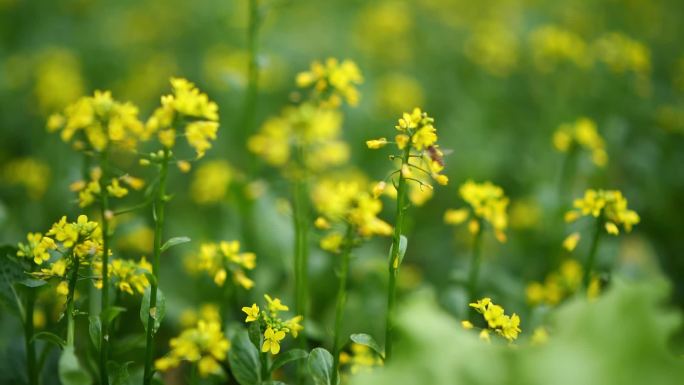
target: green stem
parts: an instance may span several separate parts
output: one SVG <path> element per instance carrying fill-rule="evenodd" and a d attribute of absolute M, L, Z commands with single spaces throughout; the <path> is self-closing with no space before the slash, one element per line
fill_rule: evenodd
<path fill-rule="evenodd" d="M 34 323 L 33 321 L 35 305 L 35 288 L 28 288 L 27 293 L 25 314 L 24 327 L 25 344 L 27 364 L 27 372 L 29 385 L 38 385 L 38 372 L 36 364 L 36 354 L 35 343 L 32 339 L 34 334 Z"/>
<path fill-rule="evenodd" d="M 481 251 L 482 229 L 482 221 L 478 220 L 479 224 L 478 228 L 478 232 L 474 235 L 473 242 L 472 257 L 469 275 L 468 286 L 468 301 L 472 301 L 476 300 L 478 287 L 479 273 L 481 262 Z"/>
<path fill-rule="evenodd" d="M 596 226 L 592 241 L 590 248 L 589 254 L 584 267 L 583 284 L 584 288 L 587 289 L 589 285 L 592 272 L 594 267 L 596 255 L 598 247 L 600 235 L 603 229 L 603 221 L 602 217 L 598 217 L 596 221 Z"/>
<path fill-rule="evenodd" d="M 389 274 L 389 281 L 386 320 L 385 341 L 385 353 L 386 361 L 390 361 L 392 354 L 392 343 L 394 323 L 396 295 L 396 283 L 399 267 L 399 262 L 400 244 L 404 221 L 404 217 L 406 206 L 407 182 L 401 170 L 401 168 L 409 162 L 411 147 L 407 145 L 402 156 L 402 161 L 399 174 L 399 179 L 397 189 L 396 222 L 393 235 L 388 266 Z"/>
<path fill-rule="evenodd" d="M 308 236 L 309 226 L 308 187 L 305 177 L 302 176 L 294 181 L 294 196 L 293 215 L 295 231 L 294 254 L 295 292 L 295 309 L 297 314 L 302 316 L 306 321 L 308 314 L 308 308 L 307 304 L 308 294 Z M 303 335 L 301 340 L 305 341 Z"/>
<path fill-rule="evenodd" d="M 346 233 L 341 256 L 340 267 L 339 284 L 337 298 L 333 345 L 333 353 L 334 357 L 332 377 L 332 384 L 337 384 L 339 373 L 339 359 L 341 347 L 345 344 L 341 344 L 340 337 L 347 293 L 347 279 L 349 268 L 350 256 L 353 245 L 354 230 L 353 226 L 349 223 Z"/>
<path fill-rule="evenodd" d="M 168 149 L 164 149 L 163 157 L 161 165 L 159 183 L 154 206 L 154 220 L 155 224 L 154 239 L 154 245 L 152 265 L 154 278 L 150 285 L 150 310 L 156 309 L 157 301 L 157 291 L 159 283 L 159 261 L 161 252 L 162 240 L 162 233 L 164 222 L 164 212 L 166 201 L 166 186 L 170 153 Z M 153 376 L 154 338 L 154 327 L 155 317 L 149 316 L 146 334 L 146 344 L 145 365 L 143 381 L 143 385 L 150 385 Z"/>
<path fill-rule="evenodd" d="M 573 145 L 564 156 L 558 185 L 558 197 L 559 205 L 563 205 L 566 201 L 572 187 L 572 182 L 576 173 L 576 167 L 577 149 L 575 145 Z"/>
<path fill-rule="evenodd" d="M 251 133 L 254 122 L 256 109 L 257 105 L 259 73 L 258 62 L 258 34 L 261 22 L 259 11 L 259 0 L 249 0 L 248 5 L 248 18 L 247 39 L 248 61 L 247 86 L 245 95 L 243 112 L 240 124 L 241 130 L 239 130 L 239 143 L 244 143 Z"/>
<path fill-rule="evenodd" d="M 109 337 L 109 323 L 104 319 L 103 314 L 105 310 L 109 307 L 109 281 L 108 272 L 109 250 L 109 204 L 107 187 L 110 181 L 109 170 L 109 149 L 106 147 L 102 153 L 101 164 L 102 175 L 99 181 L 100 191 L 100 203 L 102 226 L 103 249 L 102 260 L 102 279 L 101 302 L 101 310 L 100 315 L 102 326 L 100 356 L 100 385 L 108 385 L 109 379 L 107 369 Z"/>
<path fill-rule="evenodd" d="M 78 257 L 74 254 L 72 254 L 72 259 L 73 263 L 71 275 L 68 286 L 67 307 L 67 338 L 66 342 L 67 346 L 74 347 L 74 303 L 76 284 L 78 277 L 79 261 Z"/>

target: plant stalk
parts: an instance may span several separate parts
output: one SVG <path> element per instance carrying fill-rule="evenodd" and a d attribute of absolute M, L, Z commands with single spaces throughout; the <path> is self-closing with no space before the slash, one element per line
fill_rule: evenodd
<path fill-rule="evenodd" d="M 69 292 L 67 298 L 67 334 L 66 345 L 72 347 L 74 346 L 74 337 L 75 333 L 74 318 L 74 302 L 76 285 L 78 277 L 79 261 L 78 257 L 72 253 L 73 269 L 71 277 L 69 281 L 68 288 Z"/>
<path fill-rule="evenodd" d="M 34 315 L 36 297 L 35 288 L 28 288 L 27 293 L 24 326 L 24 330 L 27 366 L 27 376 L 29 385 L 38 385 L 38 372 L 36 364 L 36 356 L 35 341 L 32 340 L 34 333 L 34 323 L 33 319 Z"/>
<path fill-rule="evenodd" d="M 603 226 L 603 221 L 602 217 L 598 217 L 596 221 L 596 226 L 595 231 L 593 235 L 592 242 L 590 248 L 589 254 L 584 267 L 583 284 L 585 291 L 589 285 L 592 272 L 594 268 L 595 260 L 601 233 Z"/>
<path fill-rule="evenodd" d="M 407 182 L 400 168 L 399 175 L 397 190 L 396 223 L 394 230 L 388 265 L 389 275 L 388 297 L 387 304 L 385 340 L 385 353 L 386 361 L 390 361 L 392 354 L 392 343 L 395 313 L 396 291 L 396 283 L 399 267 L 399 262 L 400 244 L 403 228 L 406 206 Z M 410 156 L 411 146 L 407 145 L 402 156 L 402 162 L 400 167 L 408 164 Z"/>
<path fill-rule="evenodd" d="M 154 206 L 153 208 L 154 214 L 155 229 L 154 234 L 154 245 L 152 265 L 154 278 L 150 285 L 150 309 L 156 309 L 157 301 L 157 293 L 159 282 L 159 262 L 162 244 L 162 234 L 164 223 L 164 219 L 166 199 L 166 186 L 170 153 L 168 149 L 164 149 L 160 172 L 160 179 Z M 143 385 L 150 385 L 153 375 L 154 339 L 154 328 L 155 318 L 151 314 L 148 318 L 148 322 L 146 334 L 146 343 L 145 366 L 143 380 Z"/>
<path fill-rule="evenodd" d="M 107 368 L 109 337 L 109 323 L 103 316 L 104 312 L 109 306 L 109 282 L 108 271 L 109 249 L 109 202 L 107 188 L 110 180 L 109 171 L 109 149 L 108 147 L 102 152 L 101 165 L 102 174 L 99 181 L 100 191 L 100 203 L 102 226 L 103 249 L 102 260 L 102 279 L 101 302 L 101 310 L 100 315 L 102 327 L 100 354 L 100 385 L 108 385 L 109 379 Z"/>
<path fill-rule="evenodd" d="M 336 306 L 336 311 L 334 331 L 333 350 L 334 359 L 332 377 L 332 384 L 337 384 L 339 373 L 339 359 L 341 347 L 345 344 L 341 344 L 340 337 L 347 294 L 347 283 L 351 251 L 353 246 L 354 229 L 352 225 L 348 224 L 342 251 L 341 256 L 340 267 L 339 283 Z"/>
<path fill-rule="evenodd" d="M 478 284 L 479 276 L 479 272 L 481 264 L 481 256 L 482 230 L 482 221 L 478 220 L 479 224 L 478 228 L 478 232 L 474 234 L 473 241 L 472 257 L 469 275 L 468 286 L 468 301 L 475 301 L 477 296 Z"/>

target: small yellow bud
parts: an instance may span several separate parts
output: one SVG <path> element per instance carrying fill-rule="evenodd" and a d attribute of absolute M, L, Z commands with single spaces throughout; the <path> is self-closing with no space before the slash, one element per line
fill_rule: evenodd
<path fill-rule="evenodd" d="M 374 197 L 374 198 L 378 198 L 384 191 L 387 185 L 386 182 L 382 181 L 375 184 L 372 189 L 372 193 Z"/>
<path fill-rule="evenodd" d="M 469 330 L 474 328 L 474 326 L 470 321 L 464 320 L 460 322 L 462 323 L 461 324 L 464 329 Z"/>
<path fill-rule="evenodd" d="M 479 221 L 475 219 L 471 219 L 469 222 L 468 227 L 469 232 L 474 235 L 478 233 L 480 230 L 480 225 Z"/>
<path fill-rule="evenodd" d="M 324 230 L 328 229 L 331 227 L 329 222 L 323 217 L 319 217 L 315 220 L 314 224 L 316 228 Z"/>
<path fill-rule="evenodd" d="M 608 233 L 612 235 L 617 235 L 619 234 L 619 230 L 616 224 L 612 222 L 609 221 L 605 223 L 605 228 Z"/>
<path fill-rule="evenodd" d="M 451 209 L 447 210 L 444 215 L 444 222 L 447 224 L 458 225 L 462 223 L 467 219 L 469 215 L 469 211 L 464 208 L 455 210 Z"/>
<path fill-rule="evenodd" d="M 191 169 L 192 166 L 191 166 L 190 162 L 183 160 L 181 160 L 177 162 L 177 166 L 181 172 L 186 173 L 188 173 Z"/>
<path fill-rule="evenodd" d="M 139 160 L 139 165 L 144 166 L 149 166 L 150 164 L 150 160 L 145 158 L 143 158 Z"/>
<path fill-rule="evenodd" d="M 400 134 L 395 137 L 395 140 L 399 149 L 404 149 L 409 140 L 410 139 L 408 135 L 404 134 Z"/>
<path fill-rule="evenodd" d="M 436 180 L 438 184 L 445 186 L 448 184 L 448 180 L 449 180 L 447 176 L 442 174 L 438 174 L 432 177 Z"/>
<path fill-rule="evenodd" d="M 576 221 L 581 215 L 581 213 L 577 211 L 572 210 L 567 212 L 566 212 L 564 216 L 564 219 L 566 223 L 570 223 Z"/>
<path fill-rule="evenodd" d="M 581 237 L 579 233 L 577 232 L 576 232 L 571 234 L 566 237 L 562 244 L 562 247 L 568 251 L 571 252 L 575 249 Z"/>
<path fill-rule="evenodd" d="M 370 140 L 366 141 L 366 144 L 369 149 L 378 149 L 383 147 L 388 143 L 385 137 L 374 140 Z"/>

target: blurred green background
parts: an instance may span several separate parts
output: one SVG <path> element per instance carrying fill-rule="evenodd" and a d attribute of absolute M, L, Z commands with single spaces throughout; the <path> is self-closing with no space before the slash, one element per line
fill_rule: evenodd
<path fill-rule="evenodd" d="M 569 231 L 558 208 L 591 187 L 621 189 L 642 220 L 633 233 L 604 240 L 598 255 L 600 269 L 635 278 L 664 274 L 673 284 L 673 303 L 684 306 L 684 260 L 682 253 L 684 226 L 684 107 L 684 4 L 676 0 L 617 0 L 548 2 L 540 0 L 304 1 L 258 1 L 261 22 L 257 38 L 260 77 L 256 112 L 251 125 L 244 115 L 248 60 L 247 40 L 248 0 L 202 1 L 165 0 L 125 1 L 66 0 L 56 1 L 0 0 L 0 244 L 17 244 L 27 232 L 44 230 L 61 216 L 80 213 L 69 184 L 81 178 L 84 160 L 44 128 L 47 116 L 95 89 L 111 89 L 116 99 L 133 101 L 147 117 L 168 89 L 169 76 L 188 77 L 221 106 L 219 138 L 205 160 L 227 160 L 232 169 L 219 188 L 229 186 L 218 202 L 198 204 L 190 189 L 200 164 L 189 174 L 172 173 L 169 190 L 176 194 L 168 209 L 166 235 L 188 235 L 194 241 L 163 256 L 161 286 L 169 300 L 169 315 L 163 326 L 158 352 L 164 352 L 168 337 L 176 335 L 183 310 L 220 298 L 208 277 L 188 275 L 183 260 L 204 241 L 241 239 L 244 249 L 257 252 L 256 288 L 237 294 L 242 307 L 267 291 L 292 304 L 291 220 L 282 199 L 289 199 L 289 190 L 277 171 L 263 165 L 245 150 L 244 140 L 269 116 L 277 114 L 290 98 L 296 73 L 308 68 L 310 61 L 332 57 L 353 59 L 364 73 L 360 106 L 345 109 L 344 136 L 352 149 L 351 165 L 381 180 L 390 168 L 385 152 L 366 150 L 365 139 L 392 135 L 395 119 L 417 105 L 435 118 L 442 148 L 453 150 L 446 158 L 449 186 L 435 189 L 434 198 L 411 211 L 408 234 L 410 242 L 399 283 L 405 292 L 421 286 L 432 288 L 440 305 L 456 317 L 463 318 L 465 296 L 460 284 L 466 272 L 470 247 L 467 231 L 443 225 L 443 211 L 462 206 L 457 187 L 468 178 L 500 184 L 511 199 L 509 241 L 503 245 L 486 236 L 481 287 L 499 303 L 523 316 L 522 330 L 532 330 L 524 288 L 530 280 L 542 280 L 563 255 L 559 243 Z M 352 267 L 346 331 L 382 335 L 385 300 L 387 239 L 376 239 L 356 251 Z M 587 155 L 580 155 L 574 180 L 560 203 L 558 190 L 563 154 L 555 151 L 550 140 L 557 126 L 585 115 L 594 120 L 606 142 L 609 160 L 605 168 L 595 167 Z M 313 288 L 311 332 L 329 345 L 336 286 L 333 281 L 335 260 L 312 244 L 310 279 Z M 114 240 L 122 256 L 136 257 L 149 253 L 151 241 L 149 212 L 120 218 Z M 255 202 L 249 222 L 235 197 L 254 179 L 266 183 L 266 192 Z M 0 314 L 0 345 L 19 350 L 18 321 Z M 126 330 L 141 332 L 136 314 L 128 314 Z M 136 168 L 131 159 L 116 159 L 145 177 L 149 171 Z M 575 253 L 582 260 L 589 244 L 583 243 Z M 387 208 L 383 217 L 392 223 L 393 211 Z M 123 298 L 135 309 L 139 298 Z"/>

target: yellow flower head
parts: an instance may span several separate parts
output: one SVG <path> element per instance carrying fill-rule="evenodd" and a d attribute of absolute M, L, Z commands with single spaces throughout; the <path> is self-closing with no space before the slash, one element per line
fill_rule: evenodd
<path fill-rule="evenodd" d="M 255 304 L 254 304 L 250 307 L 244 307 L 243 306 L 242 311 L 247 314 L 247 316 L 245 320 L 245 322 L 253 322 L 258 320 L 260 312 L 259 311 L 259 307 Z"/>
<path fill-rule="evenodd" d="M 640 220 L 639 216 L 635 211 L 628 209 L 628 203 L 626 199 L 619 190 L 598 190 L 588 189 L 582 198 L 576 199 L 573 204 L 574 209 L 566 213 L 566 221 L 572 221 L 584 216 L 592 216 L 601 220 L 607 233 L 614 235 L 619 235 L 619 226 L 622 226 L 626 232 L 630 232 L 634 225 L 638 224 Z"/>
<path fill-rule="evenodd" d="M 303 329 L 302 323 L 303 317 L 299 315 L 286 320 L 280 317 L 279 313 L 283 311 L 288 311 L 288 307 L 282 304 L 280 299 L 272 297 L 266 294 L 264 297 L 266 299 L 268 311 L 260 311 L 260 307 L 254 304 L 250 307 L 243 307 L 242 310 L 247 316 L 244 322 L 257 322 L 260 330 L 265 330 L 264 335 L 264 341 L 261 348 L 262 352 L 269 352 L 274 355 L 279 353 L 281 342 L 289 332 L 296 338 Z"/>
<path fill-rule="evenodd" d="M 18 248 L 17 256 L 28 258 L 33 261 L 36 265 L 40 265 L 46 262 L 50 259 L 50 250 L 56 250 L 57 246 L 55 242 L 52 238 L 45 236 L 45 237 L 40 233 L 28 233 L 27 238 L 27 244 L 19 243 Z"/>
<path fill-rule="evenodd" d="M 115 259 L 108 263 L 108 276 L 110 280 L 118 290 L 132 295 L 136 293 L 140 295 L 144 294 L 145 290 L 150 284 L 146 274 L 152 273 L 152 266 L 143 256 L 140 261 L 136 261 L 123 259 Z M 93 264 L 93 272 L 95 276 L 102 277 L 102 262 L 98 261 Z M 94 282 L 97 288 L 103 287 L 101 278 Z"/>
<path fill-rule="evenodd" d="M 190 189 L 190 195 L 194 202 L 203 205 L 219 203 L 226 197 L 229 187 L 234 177 L 234 172 L 231 166 L 225 160 L 210 160 L 198 167 L 194 174 Z"/>
<path fill-rule="evenodd" d="M 205 272 L 210 275 L 218 286 L 223 286 L 228 275 L 230 273 L 235 284 L 246 289 L 251 289 L 254 284 L 245 274 L 245 270 L 253 270 L 256 266 L 256 254 L 248 252 L 240 252 L 240 243 L 237 241 L 222 241 L 218 243 L 204 243 L 200 247 L 199 253 L 188 258 L 188 264 L 191 270 Z"/>
<path fill-rule="evenodd" d="M 171 368 L 177 367 L 183 361 L 188 361 L 197 364 L 198 370 L 201 377 L 206 377 L 212 374 L 218 374 L 222 373 L 220 362 L 224 361 L 230 347 L 230 343 L 221 330 L 221 324 L 220 320 L 214 321 L 210 321 L 202 319 L 197 322 L 196 326 L 184 330 L 178 337 L 171 339 L 170 343 L 171 351 L 165 356 L 155 361 L 155 368 L 160 371 L 165 371 Z"/>
<path fill-rule="evenodd" d="M 506 315 L 504 309 L 500 306 L 493 303 L 490 298 L 484 298 L 474 303 L 469 304 L 469 306 L 474 308 L 478 313 L 482 314 L 487 324 L 487 329 L 483 329 L 484 335 L 480 334 L 481 338 L 489 341 L 489 334 L 488 330 L 495 332 L 503 337 L 510 342 L 516 339 L 521 331 L 520 326 L 520 317 L 515 313 L 510 316 Z"/>
<path fill-rule="evenodd" d="M 572 123 L 564 123 L 554 132 L 553 139 L 553 144 L 556 149 L 561 152 L 568 152 L 575 148 L 582 148 L 591 152 L 592 160 L 597 166 L 602 167 L 607 163 L 608 157 L 603 139 L 598 132 L 595 122 L 587 117 L 581 117 Z"/>
<path fill-rule="evenodd" d="M 352 60 L 345 60 L 340 63 L 336 58 L 329 58 L 323 63 L 316 61 L 312 63 L 309 71 L 301 72 L 296 76 L 296 83 L 299 88 L 311 88 L 312 96 L 316 99 L 320 100 L 321 105 L 329 107 L 339 107 L 344 99 L 350 106 L 357 106 L 360 96 L 356 86 L 363 82 L 363 78 L 357 65 Z"/>
<path fill-rule="evenodd" d="M 264 340 L 261 351 L 264 352 L 269 352 L 274 355 L 279 353 L 280 349 L 280 341 L 284 339 L 286 334 L 283 330 L 275 331 L 269 326 L 264 333 Z"/>
<path fill-rule="evenodd" d="M 447 224 L 453 224 L 457 225 L 463 223 L 470 218 L 469 226 L 471 233 L 478 233 L 481 229 L 480 221 L 484 221 L 490 224 L 494 230 L 496 238 L 501 242 L 506 242 L 505 231 L 508 226 L 508 220 L 507 209 L 509 201 L 501 187 L 495 185 L 490 182 L 478 183 L 469 180 L 459 187 L 459 193 L 464 201 L 469 204 L 470 210 L 463 208 L 456 210 L 446 210 L 444 219 Z"/>

